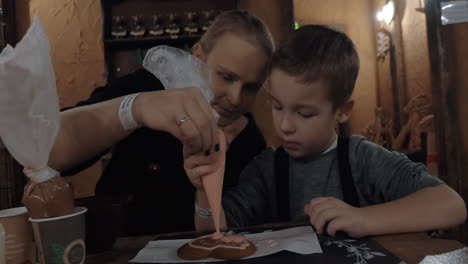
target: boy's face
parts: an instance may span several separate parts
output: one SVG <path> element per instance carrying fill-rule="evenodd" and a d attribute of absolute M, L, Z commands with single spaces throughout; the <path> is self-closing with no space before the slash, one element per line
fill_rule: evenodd
<path fill-rule="evenodd" d="M 276 133 L 280 137 L 282 146 L 291 157 L 296 158 L 301 158 L 319 155 L 329 147 L 335 139 L 335 125 L 340 119 L 340 110 L 334 110 L 333 105 L 326 93 L 326 88 L 323 82 L 319 81 L 308 83 L 301 82 L 297 77 L 294 77 L 278 69 L 274 69 L 271 74 L 270 82 L 270 93 L 271 97 L 273 121 Z"/>

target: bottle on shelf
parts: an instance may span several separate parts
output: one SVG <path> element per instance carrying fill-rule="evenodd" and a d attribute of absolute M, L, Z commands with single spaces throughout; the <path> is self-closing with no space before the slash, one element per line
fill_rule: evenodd
<path fill-rule="evenodd" d="M 158 15 L 153 15 L 152 18 L 151 29 L 150 27 L 149 34 L 152 36 L 158 37 L 163 35 L 164 33 L 164 28 L 161 23 L 160 18 Z"/>
<path fill-rule="evenodd" d="M 127 32 L 126 22 L 125 18 L 122 16 L 113 16 L 112 19 L 112 30 L 111 34 L 113 38 L 124 38 L 127 36 L 128 30 Z"/>
<path fill-rule="evenodd" d="M 176 15 L 173 13 L 172 12 L 169 16 L 169 20 L 168 25 L 165 30 L 166 33 L 168 34 L 172 37 L 177 37 L 180 33 L 180 28 Z"/>
<path fill-rule="evenodd" d="M 135 15 L 131 17 L 130 33 L 130 37 L 131 36 L 135 38 L 139 38 L 144 36 L 146 32 L 143 16 Z"/>
<path fill-rule="evenodd" d="M 196 13 L 192 12 L 188 12 L 185 14 L 187 23 L 186 24 L 184 28 L 184 31 L 189 35 L 198 34 L 199 32 L 199 25 L 197 22 L 197 17 Z"/>

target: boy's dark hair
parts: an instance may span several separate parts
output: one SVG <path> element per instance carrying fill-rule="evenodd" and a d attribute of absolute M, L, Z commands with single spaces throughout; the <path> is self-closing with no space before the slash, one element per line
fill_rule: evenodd
<path fill-rule="evenodd" d="M 271 63 L 271 69 L 278 69 L 292 76 L 300 77 L 303 82 L 324 81 L 327 86 L 329 98 L 331 99 L 334 109 L 339 108 L 352 93 L 354 88 L 359 69 L 359 58 L 354 45 L 347 35 L 343 33 L 324 26 L 316 25 L 305 25 L 294 31 L 289 38 L 274 54 Z"/>

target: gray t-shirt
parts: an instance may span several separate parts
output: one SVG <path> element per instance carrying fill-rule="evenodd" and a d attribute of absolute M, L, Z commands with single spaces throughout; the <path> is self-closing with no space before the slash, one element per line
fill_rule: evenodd
<path fill-rule="evenodd" d="M 382 147 L 366 140 L 360 136 L 351 136 L 349 146 L 349 159 L 353 178 L 358 194 L 360 206 L 365 206 L 383 203 L 401 198 L 424 188 L 443 184 L 442 180 L 429 175 L 424 165 L 410 161 L 404 154 L 389 151 Z M 275 150 L 269 148 L 255 158 L 242 172 L 238 185 L 223 195 L 223 206 L 229 227 L 245 226 L 280 221 L 277 215 L 276 192 L 274 169 L 274 162 Z M 314 198 L 330 196 L 343 199 L 343 195 L 338 170 L 337 150 L 336 148 L 317 157 L 303 160 L 289 159 L 289 175 L 290 215 L 292 221 L 302 221 L 308 219 L 303 211 L 304 205 Z"/>

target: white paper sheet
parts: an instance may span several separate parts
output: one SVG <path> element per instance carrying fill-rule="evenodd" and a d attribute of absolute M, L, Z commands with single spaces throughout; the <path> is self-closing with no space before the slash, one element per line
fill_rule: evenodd
<path fill-rule="evenodd" d="M 318 239 L 312 228 L 308 226 L 285 229 L 278 231 L 272 231 L 254 234 L 245 234 L 246 238 L 255 244 L 257 248 L 256 254 L 246 258 L 252 258 L 270 255 L 281 251 L 285 250 L 300 254 L 322 253 Z M 199 261 L 186 261 L 179 258 L 177 254 L 177 249 L 193 239 L 179 239 L 177 240 L 159 240 L 150 242 L 139 252 L 135 258 L 130 261 L 132 263 L 175 263 L 198 262 L 210 262 L 223 261 L 218 259 L 206 259 Z"/>
<path fill-rule="evenodd" d="M 460 264 L 464 264 L 468 263 L 468 248 L 464 246 L 464 248 L 446 253 L 443 254 L 426 256 L 420 263 L 421 264 L 434 264 L 441 263 Z"/>

